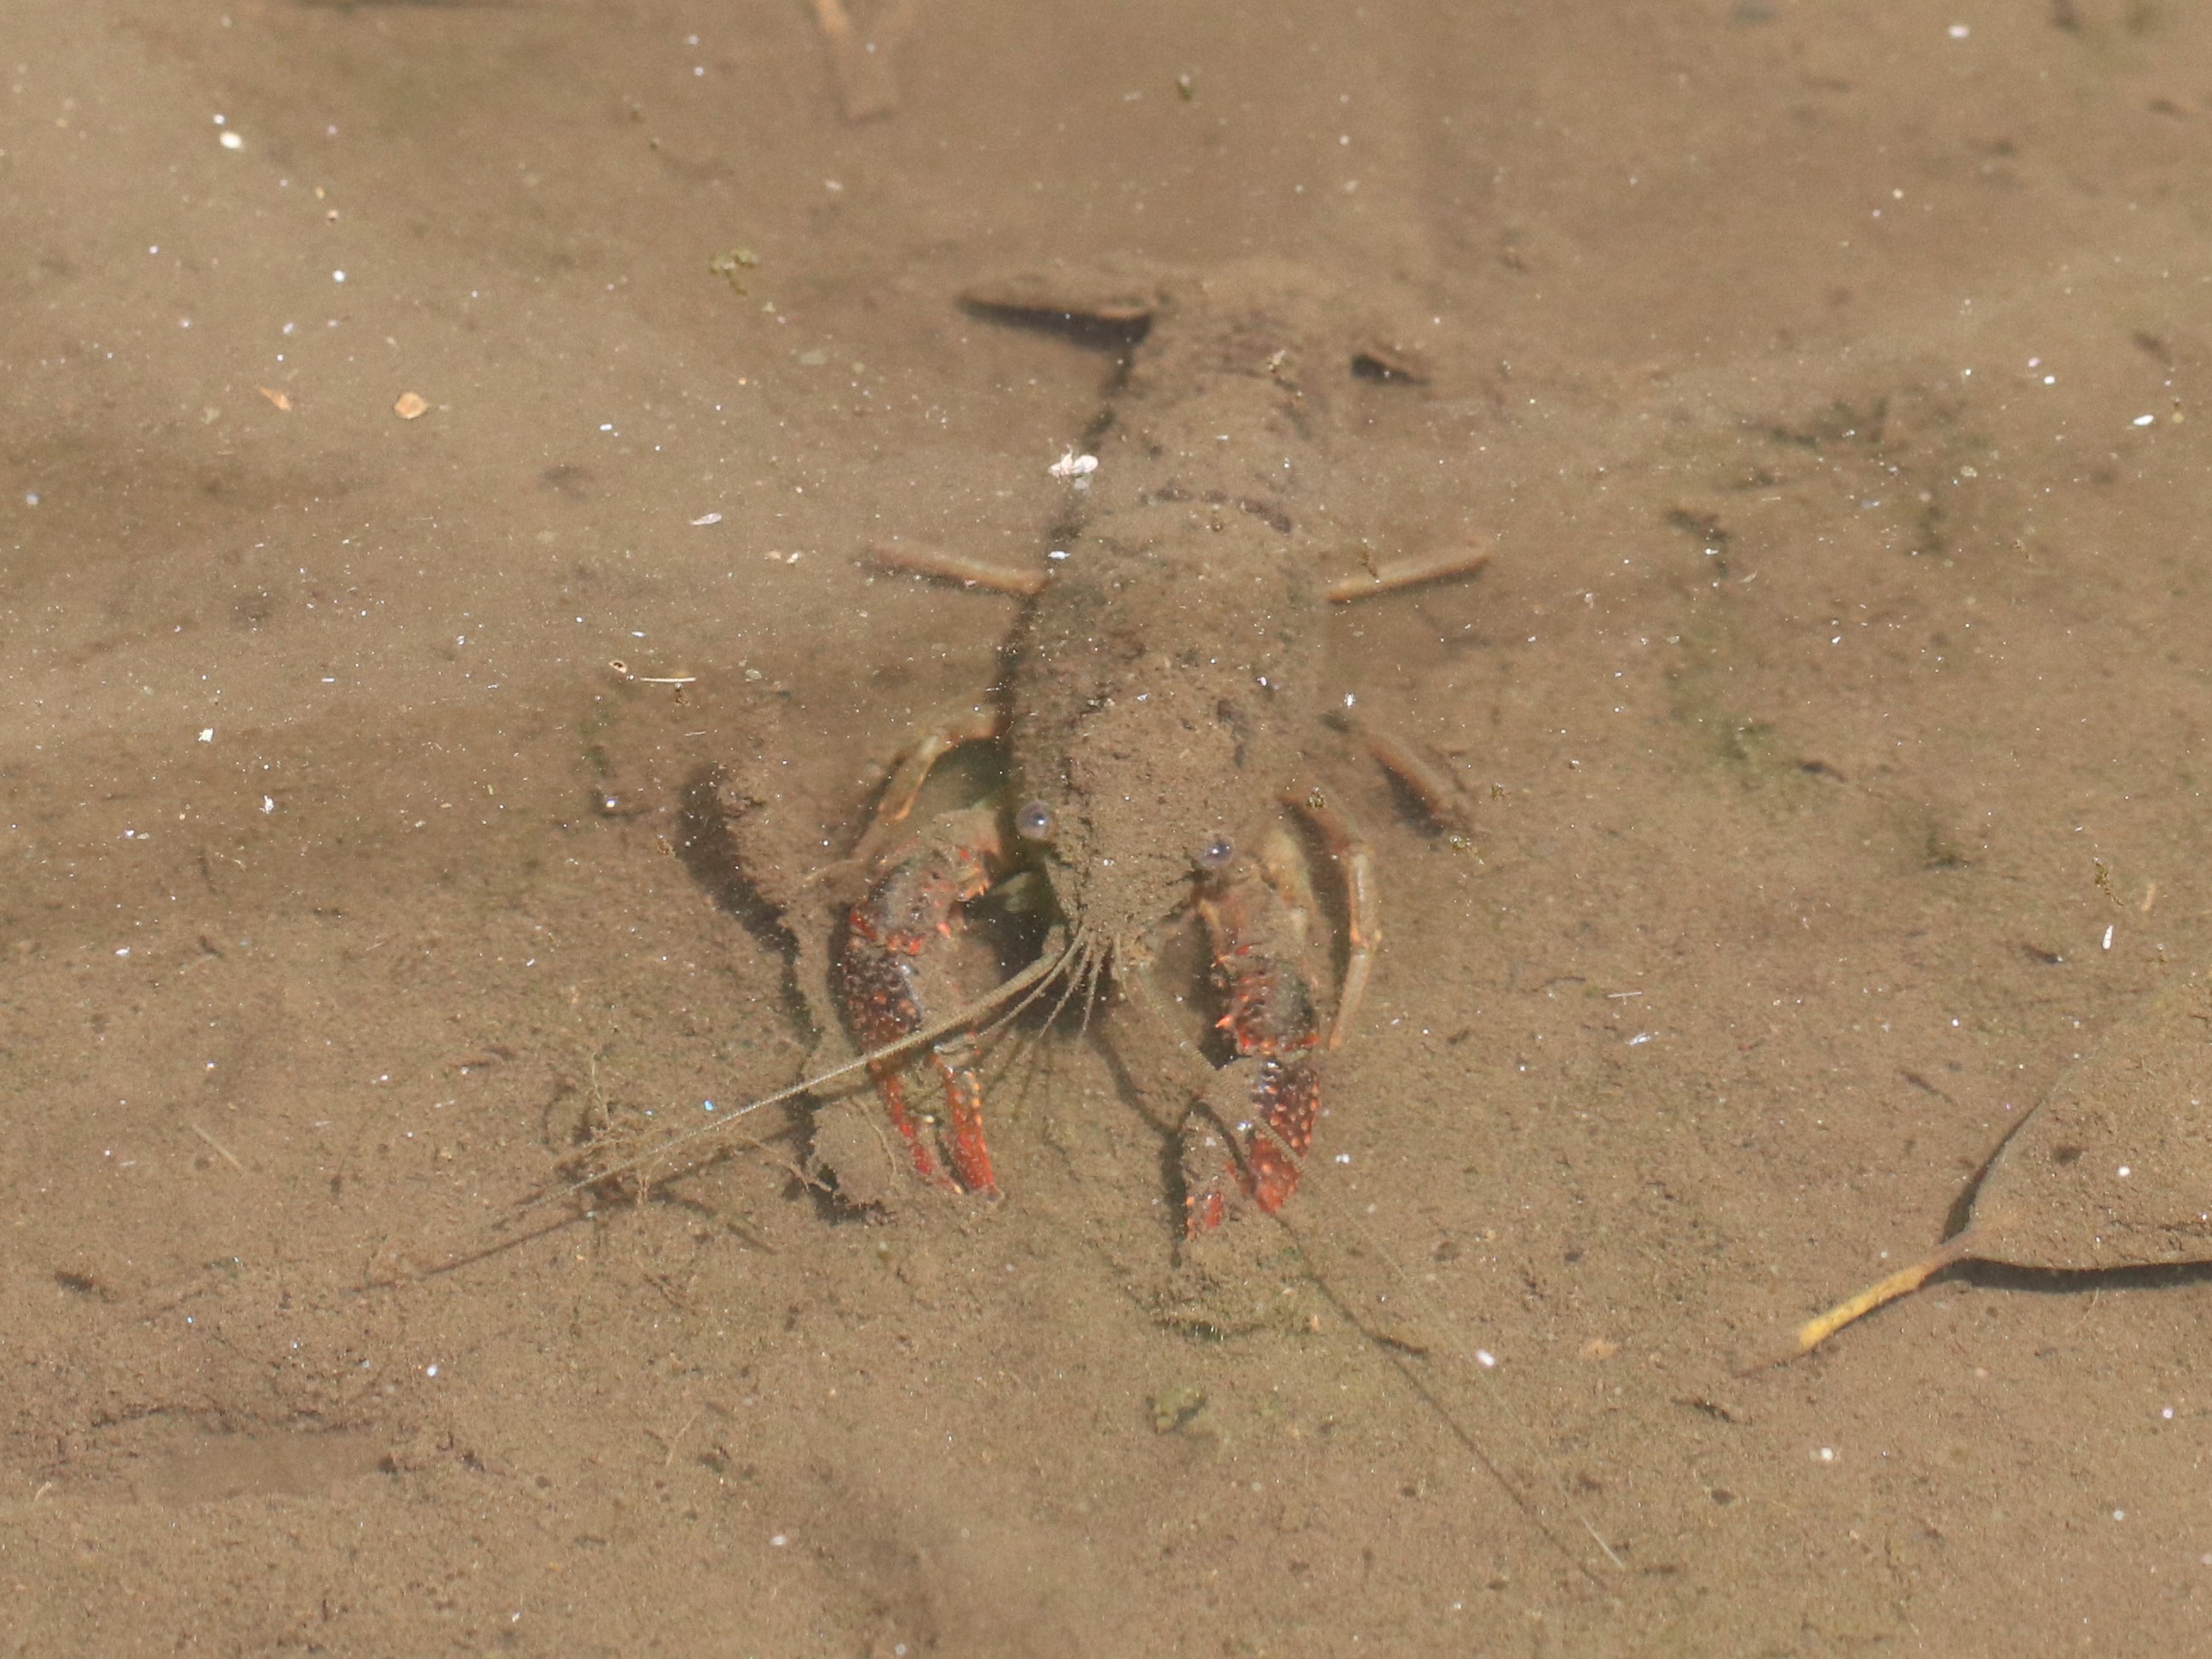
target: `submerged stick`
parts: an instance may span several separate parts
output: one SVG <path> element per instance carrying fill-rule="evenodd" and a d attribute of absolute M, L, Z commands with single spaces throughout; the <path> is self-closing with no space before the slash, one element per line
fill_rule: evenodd
<path fill-rule="evenodd" d="M 1739 1374 L 1747 1374 L 1790 1362 L 1808 1353 L 1847 1326 L 1889 1303 L 1917 1291 L 1942 1270 L 1973 1256 L 1976 1240 L 1971 1228 L 1953 1237 L 1927 1256 L 1889 1275 L 1798 1327 L 1784 1346 L 1753 1356 L 1738 1367 Z"/>

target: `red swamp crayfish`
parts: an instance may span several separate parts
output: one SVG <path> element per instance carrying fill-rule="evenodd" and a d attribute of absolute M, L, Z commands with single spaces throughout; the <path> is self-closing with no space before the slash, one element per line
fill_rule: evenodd
<path fill-rule="evenodd" d="M 1332 584 L 1319 568 L 1333 547 L 1310 527 L 1327 496 L 1330 406 L 1343 380 L 1420 381 L 1410 356 L 1373 340 L 1350 338 L 1331 295 L 1292 267 L 1253 261 L 1199 275 L 1127 269 L 997 282 L 963 296 L 971 313 L 1117 344 L 1118 377 L 1086 456 L 1054 469 L 1075 486 L 1079 512 L 1041 570 L 1015 570 L 896 544 L 876 549 L 880 562 L 1022 599 L 995 696 L 971 716 L 925 733 L 892 769 L 869 828 L 843 869 L 865 881 L 833 947 L 833 984 L 844 1014 L 868 1068 L 921 1176 L 981 1194 L 996 1194 L 972 1031 L 1018 997 L 1088 998 L 1105 978 L 1158 1010 L 1147 975 L 1162 933 L 1194 913 L 1205 932 L 1230 1058 L 1184 1126 L 1187 1230 L 1196 1235 L 1219 1224 L 1233 1185 L 1273 1214 L 1297 1188 L 1322 1107 L 1322 1058 L 1352 1025 L 1382 933 L 1370 846 L 1351 820 L 1307 776 L 1301 747 L 1325 716 L 1325 638 L 1330 606 L 1479 568 L 1480 546 L 1379 565 Z M 1021 871 L 1042 877 L 1062 918 L 1030 966 L 981 994 L 958 971 L 967 908 Z M 958 807 L 916 823 L 916 804 L 933 767 L 959 744 L 1001 744 L 1008 783 L 999 803 Z M 1341 884 L 1345 968 L 1328 1018 L 1311 939 L 1316 907 L 1297 822 L 1328 852 Z M 1455 787 L 1401 741 L 1363 728 L 1368 747 L 1442 820 L 1454 817 Z M 943 1091 L 942 1115 L 916 1107 L 905 1074 L 922 1048 Z"/>

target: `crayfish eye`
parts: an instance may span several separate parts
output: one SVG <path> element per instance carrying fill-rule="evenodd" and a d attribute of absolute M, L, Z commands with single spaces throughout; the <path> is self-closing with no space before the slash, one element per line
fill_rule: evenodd
<path fill-rule="evenodd" d="M 1016 832 L 1025 840 L 1042 842 L 1050 841 L 1057 830 L 1056 819 L 1050 807 L 1042 800 L 1025 803 L 1016 811 L 1013 821 Z"/>
<path fill-rule="evenodd" d="M 1226 867 L 1234 859 L 1236 853 L 1234 842 L 1227 835 L 1217 835 L 1207 842 L 1196 854 L 1195 860 L 1200 867 L 1209 871 L 1218 871 Z"/>

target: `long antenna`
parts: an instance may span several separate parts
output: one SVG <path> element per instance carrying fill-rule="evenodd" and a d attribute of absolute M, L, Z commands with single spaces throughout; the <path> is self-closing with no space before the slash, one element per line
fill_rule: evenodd
<path fill-rule="evenodd" d="M 1033 963 L 979 998 L 915 1031 L 811 1077 L 717 1115 L 714 1121 L 665 1140 L 647 1152 L 517 1204 L 509 1213 L 516 1216 L 560 1200 L 659 1160 L 673 1149 L 726 1130 L 728 1126 L 760 1109 L 787 1102 L 838 1079 L 930 1045 L 950 1034 L 971 1027 L 979 1017 L 1023 994 L 1066 966 L 1074 951 L 1057 926 L 1048 937 L 1048 947 Z"/>

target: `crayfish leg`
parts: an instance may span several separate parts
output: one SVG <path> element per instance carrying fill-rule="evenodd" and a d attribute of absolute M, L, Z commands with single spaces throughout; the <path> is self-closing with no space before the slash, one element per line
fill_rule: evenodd
<path fill-rule="evenodd" d="M 1346 813 L 1331 804 L 1317 790 L 1284 798 L 1316 830 L 1340 873 L 1348 935 L 1346 967 L 1326 1046 L 1332 1049 L 1340 1047 L 1363 1001 L 1382 935 L 1372 851 L 1363 832 Z M 1293 908 L 1311 908 L 1310 884 L 1299 873 L 1293 886 L 1285 851 L 1272 844 L 1266 862 L 1270 884 Z"/>
<path fill-rule="evenodd" d="M 1003 711 L 994 705 L 969 709 L 923 728 L 899 757 L 881 792 L 871 823 L 851 855 L 851 863 L 880 869 L 884 845 L 897 834 L 917 804 L 924 787 L 939 762 L 958 747 L 994 739 L 1003 734 Z"/>
<path fill-rule="evenodd" d="M 1489 548 L 1479 540 L 1471 539 L 1465 544 L 1371 566 L 1359 574 L 1338 580 L 1327 589 L 1327 596 L 1332 603 L 1346 604 L 1372 596 L 1480 571 L 1489 560 Z"/>

